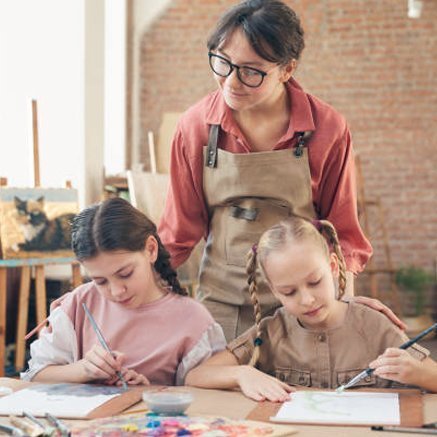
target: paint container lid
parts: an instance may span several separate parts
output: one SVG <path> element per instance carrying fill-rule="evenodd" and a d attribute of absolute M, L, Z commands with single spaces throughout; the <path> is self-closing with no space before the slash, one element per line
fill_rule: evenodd
<path fill-rule="evenodd" d="M 193 400 L 193 396 L 190 392 L 181 390 L 147 391 L 147 390 L 143 392 L 143 400 L 151 411 L 157 414 L 168 415 L 182 415 L 190 405 Z"/>

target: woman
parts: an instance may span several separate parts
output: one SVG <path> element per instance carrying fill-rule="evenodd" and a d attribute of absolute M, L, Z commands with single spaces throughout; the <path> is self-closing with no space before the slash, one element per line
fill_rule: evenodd
<path fill-rule="evenodd" d="M 331 221 L 337 228 L 348 271 L 348 294 L 353 295 L 353 275 L 363 270 L 372 250 L 360 227 L 357 215 L 352 146 L 349 130 L 343 117 L 327 104 L 304 92 L 293 78 L 304 44 L 303 31 L 296 13 L 279 0 L 247 0 L 231 8 L 220 20 L 207 43 L 210 66 L 218 85 L 218 90 L 208 95 L 188 110 L 181 118 L 172 144 L 171 163 L 171 182 L 165 209 L 159 230 L 160 236 L 171 254 L 173 267 L 181 265 L 187 258 L 195 245 L 203 236 L 207 242 L 201 266 L 199 291 L 207 307 L 222 326 L 229 341 L 253 325 L 254 320 L 245 274 L 245 253 L 259 238 L 262 232 L 285 217 L 296 214 L 310 218 L 323 218 Z M 280 304 L 268 291 L 266 284 L 261 282 L 259 290 L 263 316 L 270 313 Z"/>

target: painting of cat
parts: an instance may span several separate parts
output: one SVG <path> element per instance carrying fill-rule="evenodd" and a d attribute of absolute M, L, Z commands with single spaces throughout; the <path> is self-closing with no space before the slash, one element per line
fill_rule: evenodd
<path fill-rule="evenodd" d="M 0 190 L 0 259 L 13 259 L 70 258 L 74 257 L 71 247 L 71 221 L 79 209 L 78 190 L 70 188 L 44 188 L 40 187 L 26 188 L 7 187 L 3 186 Z"/>
<path fill-rule="evenodd" d="M 54 218 L 50 221 L 44 211 L 44 197 L 42 196 L 35 200 L 23 200 L 15 195 L 14 200 L 17 213 L 17 222 L 22 230 L 25 242 L 18 245 L 21 250 L 30 251 L 50 251 L 62 249 L 69 249 L 71 245 L 71 228 L 70 224 L 75 214 L 63 214 Z"/>

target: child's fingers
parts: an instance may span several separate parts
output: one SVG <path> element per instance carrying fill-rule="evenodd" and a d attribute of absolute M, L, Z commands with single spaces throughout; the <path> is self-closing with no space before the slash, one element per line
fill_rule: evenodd
<path fill-rule="evenodd" d="M 121 352 L 117 351 L 112 351 L 112 355 L 115 360 L 120 366 L 120 369 L 125 359 L 125 354 Z"/>
<path fill-rule="evenodd" d="M 85 370 L 85 373 L 92 379 L 102 379 L 106 380 L 111 378 L 113 376 L 112 373 L 109 373 L 104 369 L 97 365 L 93 362 L 89 360 L 86 357 L 82 360 L 81 360 Z"/>
<path fill-rule="evenodd" d="M 283 389 L 288 393 L 294 392 L 296 391 L 296 387 L 291 386 L 287 384 L 284 382 L 280 381 L 280 384 Z"/>
<path fill-rule="evenodd" d="M 128 384 L 131 385 L 150 385 L 150 384 L 146 377 L 143 375 L 131 369 L 123 368 L 121 372 L 122 372 L 123 377 Z M 120 380 L 117 384 L 117 385 L 121 385 L 121 381 Z"/>
<path fill-rule="evenodd" d="M 113 376 L 119 367 L 118 363 L 114 359 L 111 354 L 99 346 L 94 346 L 85 356 L 85 358 L 99 368 L 106 372 L 109 376 Z"/>
<path fill-rule="evenodd" d="M 124 360 L 124 355 L 120 353 L 116 356 L 114 352 L 109 352 L 101 346 L 96 344 L 95 349 L 95 350 L 99 357 L 103 360 L 110 366 L 116 370 L 119 371 L 121 368 L 121 364 L 120 360 Z"/>

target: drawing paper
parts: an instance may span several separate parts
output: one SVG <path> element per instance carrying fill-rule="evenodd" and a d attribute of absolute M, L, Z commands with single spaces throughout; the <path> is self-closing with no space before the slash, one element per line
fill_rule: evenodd
<path fill-rule="evenodd" d="M 400 408 L 398 393 L 358 392 L 345 392 L 341 393 L 316 391 L 303 391 L 291 394 L 291 400 L 284 403 L 276 415 L 270 419 L 279 422 L 325 424 L 388 425 L 400 425 Z"/>
<path fill-rule="evenodd" d="M 17 391 L 12 394 L 0 398 L 0 415 L 21 415 L 23 411 L 29 412 L 35 416 L 44 416 L 47 411 L 56 417 L 65 418 L 78 418 L 85 417 L 93 410 L 113 398 L 122 394 L 123 390 L 121 388 L 110 386 L 100 386 L 85 384 L 72 384 L 65 383 L 61 384 L 42 384 L 34 385 L 28 388 Z"/>

